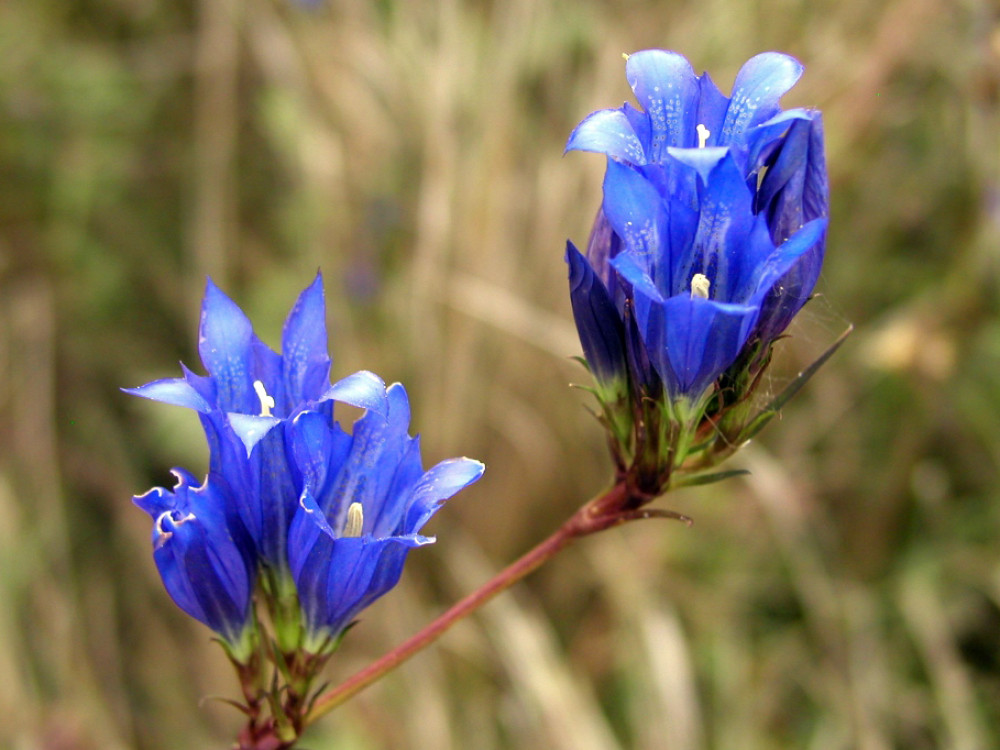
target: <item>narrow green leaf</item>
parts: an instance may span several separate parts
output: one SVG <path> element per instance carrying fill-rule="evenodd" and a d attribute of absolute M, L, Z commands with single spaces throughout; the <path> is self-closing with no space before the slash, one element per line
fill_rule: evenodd
<path fill-rule="evenodd" d="M 737 442 L 741 444 L 755 436 L 809 380 L 830 358 L 841 346 L 854 329 L 852 324 L 846 329 L 822 355 L 793 379 L 784 390 L 772 399 L 766 406 L 749 424 L 741 434 Z"/>
<path fill-rule="evenodd" d="M 695 475 L 681 479 L 674 483 L 672 483 L 674 488 L 701 486 L 725 480 L 732 477 L 749 474 L 750 472 L 744 469 L 736 469 L 712 473 Z"/>

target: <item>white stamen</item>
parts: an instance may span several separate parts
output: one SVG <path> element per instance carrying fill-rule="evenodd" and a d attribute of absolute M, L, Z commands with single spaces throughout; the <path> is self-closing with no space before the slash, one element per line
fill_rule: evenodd
<path fill-rule="evenodd" d="M 275 405 L 275 399 L 267 394 L 264 384 L 259 380 L 253 381 L 253 387 L 261 403 L 261 411 L 259 416 L 266 417 L 272 416 L 271 410 Z"/>
<path fill-rule="evenodd" d="M 698 136 L 698 148 L 702 148 L 706 147 L 707 141 L 711 134 L 705 125 L 701 124 L 698 124 L 696 129 Z"/>
<path fill-rule="evenodd" d="M 691 284 L 691 297 L 693 298 L 697 297 L 705 299 L 709 299 L 710 281 L 704 274 L 697 273 L 692 277 Z"/>
<path fill-rule="evenodd" d="M 364 522 L 362 505 L 358 502 L 352 502 L 348 509 L 347 516 L 347 520 L 344 527 L 343 537 L 360 537 L 362 533 L 363 523 Z"/>

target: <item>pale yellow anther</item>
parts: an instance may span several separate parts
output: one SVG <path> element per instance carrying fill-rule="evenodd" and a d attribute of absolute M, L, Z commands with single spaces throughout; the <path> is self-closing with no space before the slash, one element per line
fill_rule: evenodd
<path fill-rule="evenodd" d="M 628 53 L 624 53 L 623 51 L 622 55 L 623 59 L 627 61 L 629 59 L 630 55 Z"/>
<path fill-rule="evenodd" d="M 691 284 L 691 294 L 692 298 L 697 297 L 705 299 L 709 299 L 710 281 L 704 274 L 697 273 L 692 277 Z"/>
<path fill-rule="evenodd" d="M 768 166 L 764 165 L 757 173 L 757 190 L 759 191 L 762 185 L 765 176 L 768 170 Z"/>
<path fill-rule="evenodd" d="M 697 124 L 696 130 L 698 137 L 698 148 L 702 148 L 706 147 L 709 136 L 710 137 L 711 133 L 704 124 Z"/>
<path fill-rule="evenodd" d="M 259 416 L 266 417 L 272 416 L 271 410 L 275 405 L 275 399 L 267 394 L 264 384 L 259 380 L 254 380 L 253 387 L 261 403 L 261 411 Z"/>
<path fill-rule="evenodd" d="M 343 532 L 343 537 L 360 537 L 362 533 L 364 519 L 362 505 L 358 502 L 352 502 L 348 509 L 347 518 Z"/>

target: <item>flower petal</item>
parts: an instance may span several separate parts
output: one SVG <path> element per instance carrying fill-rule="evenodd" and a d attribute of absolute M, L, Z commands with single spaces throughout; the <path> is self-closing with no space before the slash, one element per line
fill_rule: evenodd
<path fill-rule="evenodd" d="M 620 109 L 607 109 L 596 111 L 583 120 L 572 132 L 566 144 L 565 151 L 576 150 L 604 153 L 609 157 L 634 164 L 646 164 L 646 157 L 641 143 L 624 111 Z"/>
<path fill-rule="evenodd" d="M 569 266 L 569 280 L 571 303 L 585 358 L 598 381 L 604 384 L 610 384 L 624 375 L 624 333 L 620 316 L 605 285 L 596 275 L 592 267 L 571 242 L 567 242 L 566 261 Z"/>
<path fill-rule="evenodd" d="M 699 399 L 717 378 L 736 358 L 746 340 L 758 310 L 751 306 L 725 304 L 683 294 L 657 304 L 641 305 L 637 298 L 637 320 L 651 359 L 672 398 Z"/>
<path fill-rule="evenodd" d="M 276 426 L 282 422 L 280 418 L 265 416 L 259 416 L 230 412 L 227 415 L 232 430 L 242 442 L 246 449 L 248 457 L 257 444 Z"/>
<path fill-rule="evenodd" d="M 754 56 L 743 65 L 735 80 L 730 103 L 723 126 L 719 145 L 727 145 L 750 128 L 771 118 L 779 111 L 779 100 L 798 80 L 804 69 L 800 62 L 789 56 L 779 53 L 767 52 Z"/>
<path fill-rule="evenodd" d="M 649 119 L 651 134 L 646 156 L 649 162 L 660 162 L 668 146 L 696 146 L 697 105 L 699 92 L 699 82 L 689 62 L 679 54 L 663 50 L 645 50 L 630 55 L 626 63 L 626 78 Z"/>
<path fill-rule="evenodd" d="M 416 537 L 392 537 L 381 540 L 366 538 L 341 538 L 334 540 L 321 534 L 309 551 L 307 559 L 300 565 L 296 581 L 309 635 L 309 640 L 316 641 L 327 635 L 335 636 L 345 629 L 361 610 L 395 586 L 400 577 L 407 554 L 412 547 L 428 543 L 433 540 Z"/>
<path fill-rule="evenodd" d="M 758 290 L 768 290 L 803 256 L 819 245 L 823 241 L 828 221 L 825 217 L 810 222 L 804 226 L 787 241 L 778 247 L 774 253 L 764 262 L 757 267 L 757 276 Z M 811 288 L 805 294 L 811 293 Z"/>
<path fill-rule="evenodd" d="M 318 273 L 315 279 L 301 294 L 292 309 L 285 323 L 282 340 L 283 378 L 286 396 L 292 405 L 317 400 L 328 386 L 331 361 L 328 351 L 325 302 L 322 277 Z"/>
<path fill-rule="evenodd" d="M 691 250 L 686 257 L 681 257 L 673 272 L 675 286 L 670 290 L 676 294 L 688 292 L 692 277 L 697 273 L 704 274 L 711 282 L 713 300 L 734 301 L 732 293 L 734 280 L 739 278 L 739 270 L 744 260 L 743 253 L 745 240 L 753 224 L 752 197 L 743 177 L 731 154 L 726 154 L 713 170 L 700 195 L 699 221 Z"/>
<path fill-rule="evenodd" d="M 321 509 L 306 486 L 304 489 L 300 499 L 300 505 L 301 509 L 312 522 L 325 534 L 332 539 L 340 538 L 341 534 L 337 532 L 330 526 Z"/>
<path fill-rule="evenodd" d="M 603 186 L 604 196 L 603 210 L 612 228 L 623 240 L 628 251 L 640 259 L 651 268 L 655 266 L 661 242 L 660 227 L 663 222 L 662 200 L 655 187 L 638 172 L 631 168 L 609 160 Z"/>
<path fill-rule="evenodd" d="M 199 340 L 199 351 L 203 363 L 218 385 L 218 408 L 224 411 L 252 413 L 257 411 L 252 383 L 251 366 L 253 332 L 251 323 L 242 310 L 209 279 L 207 283 L 203 304 Z"/>
<path fill-rule="evenodd" d="M 667 151 L 669 155 L 681 163 L 693 168 L 701 178 L 703 182 L 707 182 L 711 173 L 723 158 L 730 154 L 730 149 L 722 147 L 706 147 L 702 148 L 669 148 Z"/>
<path fill-rule="evenodd" d="M 810 222 L 785 243 L 778 248 L 773 258 L 762 271 L 758 296 L 761 311 L 756 326 L 755 335 L 765 341 L 772 341 L 786 329 L 794 317 L 808 300 L 817 282 L 822 264 L 827 220 L 823 218 Z"/>
<path fill-rule="evenodd" d="M 301 473 L 304 484 L 309 488 L 314 496 L 321 496 L 327 491 L 327 482 L 340 470 L 350 450 L 353 438 L 342 430 L 338 423 L 330 424 L 326 416 L 316 411 L 303 411 L 295 418 L 288 431 L 291 450 L 296 466 Z"/>
<path fill-rule="evenodd" d="M 407 533 L 417 532 L 441 506 L 447 500 L 464 488 L 480 479 L 485 470 L 485 465 L 477 460 L 461 457 L 442 461 L 423 474 L 412 491 L 411 504 L 406 521 Z"/>
<path fill-rule="evenodd" d="M 321 395 L 320 400 L 332 400 L 372 411 L 386 419 L 389 407 L 384 381 L 374 373 L 362 370 L 345 377 L 333 385 Z"/>
<path fill-rule="evenodd" d="M 204 414 L 211 411 L 211 406 L 185 378 L 171 378 L 158 380 L 135 388 L 122 388 L 123 392 L 161 402 L 193 409 Z"/>
<path fill-rule="evenodd" d="M 722 94 L 707 72 L 699 78 L 699 95 L 697 123 L 707 129 L 709 134 L 705 146 L 716 146 L 721 145 L 722 129 L 730 99 Z M 688 146 L 695 146 L 700 145 L 696 142 L 691 144 L 680 144 Z"/>

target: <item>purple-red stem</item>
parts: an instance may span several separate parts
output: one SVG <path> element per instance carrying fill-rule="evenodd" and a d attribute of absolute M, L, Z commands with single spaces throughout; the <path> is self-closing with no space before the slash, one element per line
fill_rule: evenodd
<path fill-rule="evenodd" d="M 605 493 L 586 504 L 552 534 L 481 587 L 461 600 L 413 636 L 371 664 L 321 696 L 316 700 L 304 723 L 309 725 L 374 682 L 435 641 L 455 623 L 473 612 L 528 575 L 560 551 L 576 538 L 634 519 L 655 516 L 659 513 L 637 511 L 621 512 L 627 505 L 628 491 L 623 483 L 618 483 Z"/>

